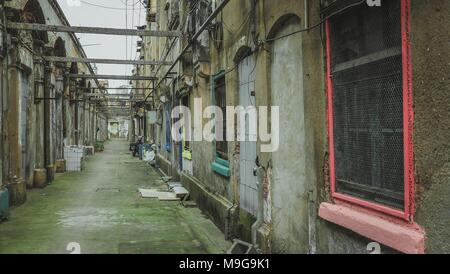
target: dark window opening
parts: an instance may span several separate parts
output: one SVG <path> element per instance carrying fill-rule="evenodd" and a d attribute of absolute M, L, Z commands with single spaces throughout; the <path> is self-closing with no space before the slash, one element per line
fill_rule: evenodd
<path fill-rule="evenodd" d="M 190 125 L 190 121 L 186 121 L 185 123 L 185 127 L 183 133 L 184 146 L 184 150 L 188 151 L 192 148 L 190 148 L 189 134 L 190 128 L 187 127 Z M 181 99 L 181 105 L 190 109 L 190 98 L 189 94 L 184 96 Z M 183 119 L 186 119 L 184 116 Z"/>
<path fill-rule="evenodd" d="M 225 79 L 225 75 L 224 75 L 214 80 L 214 93 L 216 106 L 220 108 L 223 114 L 222 117 L 215 117 L 215 124 L 216 130 L 214 131 L 222 136 L 222 140 L 216 140 L 216 153 L 221 159 L 228 160 L 228 145 L 226 139 L 226 92 Z M 217 129 L 222 129 L 220 130 Z"/>

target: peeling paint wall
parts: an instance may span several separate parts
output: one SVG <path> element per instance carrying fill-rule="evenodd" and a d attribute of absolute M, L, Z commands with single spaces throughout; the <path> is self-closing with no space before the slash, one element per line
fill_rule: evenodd
<path fill-rule="evenodd" d="M 415 191 L 417 212 L 414 217 L 414 221 L 424 228 L 426 236 L 426 253 L 450 253 L 449 215 L 450 187 L 450 156 L 450 99 L 449 95 L 450 85 L 450 80 L 448 72 L 450 68 L 449 40 L 450 30 L 442 26 L 450 26 L 450 2 L 443 0 L 411 0 L 411 19 L 412 27 L 411 36 L 413 79 L 414 116 L 414 143 L 416 178 Z M 320 220 L 318 224 L 319 231 L 317 236 L 321 253 L 367 253 L 366 246 L 374 240 L 365 238 L 341 227 Z M 382 245 L 382 253 L 398 253 L 388 247 Z M 329 201 L 328 194 L 324 192 L 320 200 Z"/>
<path fill-rule="evenodd" d="M 450 2 L 443 0 L 426 0 L 422 1 L 414 0 L 412 4 L 412 25 L 413 83 L 415 122 L 414 141 L 416 168 L 417 213 L 415 219 L 425 229 L 427 237 L 426 246 L 426 252 L 433 253 L 450 253 L 450 120 L 450 40 L 450 28 L 445 26 L 450 26 Z"/>
<path fill-rule="evenodd" d="M 194 83 L 191 93 L 191 105 L 194 98 L 202 98 L 203 108 L 212 104 L 211 77 L 222 70 L 228 71 L 225 79 L 226 83 L 227 105 L 239 105 L 238 88 L 238 76 L 235 68 L 241 52 L 244 47 L 255 48 L 251 27 L 252 23 L 250 19 L 251 1 L 231 1 L 216 20 L 223 23 L 223 36 L 210 39 L 209 48 L 211 62 L 201 62 L 193 69 Z M 322 56 L 320 37 L 320 31 L 316 30 L 303 34 L 303 47 L 299 42 L 297 46 L 304 56 L 303 64 L 298 65 L 303 68 L 295 78 L 304 78 L 306 81 L 298 81 L 306 95 L 302 102 L 306 106 L 309 119 L 305 120 L 305 126 L 314 138 L 307 140 L 306 149 L 312 158 L 306 162 L 310 178 L 321 178 L 326 137 L 325 126 L 325 111 L 321 112 L 316 110 L 323 109 L 325 98 L 323 79 L 324 75 L 322 62 L 317 62 Z M 231 178 L 226 178 L 212 171 L 211 165 L 214 161 L 215 149 L 214 143 L 203 141 L 192 143 L 193 175 L 204 187 L 208 193 L 219 195 L 233 204 L 238 205 L 239 201 L 239 187 L 240 173 L 238 169 L 239 163 L 239 146 L 234 142 L 228 142 L 228 156 L 230 164 Z M 302 1 L 257 1 L 256 10 L 255 32 L 259 35 L 259 39 L 263 39 L 283 28 L 283 24 L 290 18 L 294 16 L 300 19 L 297 27 L 303 27 L 303 19 L 304 10 Z M 273 205 L 270 200 L 266 200 L 266 221 L 279 220 L 283 219 L 283 223 L 278 221 L 273 228 L 282 233 L 282 227 L 291 228 L 292 234 L 287 233 L 284 239 L 275 238 L 271 239 L 279 252 L 306 252 L 309 248 L 309 240 L 304 240 L 302 245 L 294 244 L 303 239 L 308 239 L 308 235 L 302 235 L 303 231 L 309 231 L 306 224 L 295 217 L 298 212 L 297 208 L 286 206 L 286 213 L 289 218 L 281 218 L 282 215 L 272 209 Z M 256 78 L 256 106 L 262 106 L 271 105 L 271 65 L 270 43 L 266 43 L 254 53 L 256 60 L 255 74 Z M 249 241 L 250 228 L 254 221 L 254 217 L 241 210 L 239 223 L 234 229 L 238 235 Z M 306 194 L 306 201 L 316 195 L 314 182 L 308 182 L 306 186 L 291 191 L 291 200 L 295 201 L 297 196 L 308 192 L 301 189 L 314 189 L 310 194 Z M 257 153 L 263 167 L 269 167 L 272 157 L 270 153 Z M 309 6 L 309 14 L 316 19 L 319 8 L 318 3 Z M 298 166 L 300 157 L 293 155 L 285 160 Z M 287 141 L 286 148 L 292 148 L 298 145 L 296 141 Z M 304 208 L 306 221 L 309 219 L 309 207 Z M 273 196 L 274 187 L 270 187 L 268 197 Z M 285 136 L 297 136 L 290 130 Z M 170 159 L 165 152 L 160 152 L 163 157 Z M 292 185 L 297 186 L 296 180 L 291 180 Z M 315 213 L 311 221 L 314 228 Z M 277 193 L 286 192 L 286 189 L 280 189 Z M 203 127 L 209 121 L 205 119 L 203 123 Z M 150 59 L 160 59 L 159 55 Z M 163 130 L 160 136 L 165 137 Z M 208 195 L 204 194 L 206 200 Z"/>

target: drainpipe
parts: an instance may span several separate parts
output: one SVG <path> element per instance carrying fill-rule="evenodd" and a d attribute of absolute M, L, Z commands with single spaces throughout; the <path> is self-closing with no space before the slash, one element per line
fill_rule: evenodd
<path fill-rule="evenodd" d="M 255 249 L 258 249 L 257 235 L 257 231 L 263 223 L 264 219 L 263 217 L 264 203 L 263 191 L 264 173 L 264 168 L 258 165 L 257 163 L 257 167 L 254 168 L 254 173 L 257 177 L 257 181 L 258 201 L 258 206 L 257 219 L 251 228 L 251 232 L 252 244 L 254 245 Z"/>

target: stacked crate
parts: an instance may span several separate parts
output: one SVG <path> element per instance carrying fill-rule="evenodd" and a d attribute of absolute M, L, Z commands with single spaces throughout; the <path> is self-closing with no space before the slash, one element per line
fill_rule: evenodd
<path fill-rule="evenodd" d="M 83 163 L 85 155 L 85 148 L 82 146 L 68 146 L 64 147 L 64 155 L 66 162 L 66 167 L 67 171 L 81 171 L 83 168 Z"/>

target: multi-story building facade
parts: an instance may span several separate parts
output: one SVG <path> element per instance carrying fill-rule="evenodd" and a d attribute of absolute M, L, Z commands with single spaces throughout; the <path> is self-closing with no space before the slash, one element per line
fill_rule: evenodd
<path fill-rule="evenodd" d="M 95 74 L 93 68 L 88 64 L 52 62 L 44 59 L 45 56 L 87 58 L 76 36 L 70 33 L 56 33 L 44 31 L 34 31 L 8 29 L 4 20 L 11 22 L 69 26 L 69 24 L 57 2 L 52 0 L 16 0 L 14 1 L 1 1 L 2 24 L 1 35 L 1 103 L 0 108 L 1 126 L 1 184 L 9 189 L 11 205 L 21 205 L 26 200 L 26 189 L 44 186 L 53 180 L 55 172 L 64 172 L 64 163 L 63 146 L 68 145 L 91 145 L 99 135 L 106 136 L 107 117 L 97 110 L 97 103 L 88 99 L 99 90 L 99 83 L 95 80 L 81 80 L 69 78 L 68 74 Z M 96 129 L 103 129 L 100 133 Z"/>
<path fill-rule="evenodd" d="M 450 2 L 443 0 L 426 1 L 410 0 L 377 1 L 338 0 L 334 1 L 251 0 L 247 1 L 196 1 L 152 0 L 148 8 L 148 29 L 177 30 L 183 33 L 180 38 L 167 38 L 144 41 L 144 59 L 149 60 L 168 60 L 176 62 L 172 67 L 156 66 L 140 73 L 157 76 L 160 80 L 150 85 L 148 110 L 156 111 L 158 117 L 150 137 L 158 146 L 157 161 L 162 170 L 185 185 L 199 205 L 223 231 L 229 239 L 240 238 L 254 243 L 264 253 L 363 253 L 371 241 L 381 243 L 383 252 L 423 253 L 444 252 L 450 248 L 448 227 L 449 185 L 450 90 L 448 40 L 450 20 Z M 269 114 L 274 114 L 274 105 L 279 107 L 279 147 L 272 152 L 263 152 L 269 140 L 260 138 L 255 141 L 192 141 L 189 137 L 179 142 L 172 139 L 172 108 L 185 105 L 194 115 L 200 115 L 201 125 L 206 127 L 209 117 L 194 113 L 200 98 L 203 110 L 212 104 L 225 111 L 227 106 L 268 107 Z M 215 134 L 231 116 L 214 118 Z M 184 130 L 195 135 L 198 129 L 192 121 L 192 127 Z M 264 125 L 259 123 L 257 129 L 269 127 L 276 131 L 274 124 Z M 251 135 L 251 130 L 244 128 L 245 136 Z M 206 21 L 207 27 L 199 33 Z"/>

